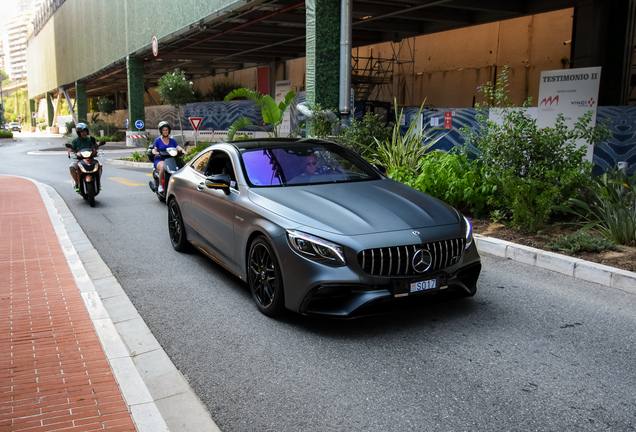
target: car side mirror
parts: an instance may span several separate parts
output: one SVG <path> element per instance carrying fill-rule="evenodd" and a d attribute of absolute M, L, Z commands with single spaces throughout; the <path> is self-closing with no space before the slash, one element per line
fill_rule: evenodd
<path fill-rule="evenodd" d="M 216 174 L 207 177 L 205 181 L 205 186 L 210 189 L 220 189 L 224 190 L 226 194 L 229 194 L 229 191 L 231 180 L 228 174 Z"/>
<path fill-rule="evenodd" d="M 386 175 L 387 173 L 386 167 L 385 167 L 381 165 L 373 164 L 374 168 L 376 168 L 381 174 Z"/>

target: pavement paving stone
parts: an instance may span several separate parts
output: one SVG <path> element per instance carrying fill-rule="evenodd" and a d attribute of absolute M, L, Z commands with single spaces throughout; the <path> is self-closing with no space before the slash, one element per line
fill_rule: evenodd
<path fill-rule="evenodd" d="M 30 181 L 14 177 L 0 176 L 0 239 L 0 279 L 3 280 L 0 305 L 0 343 L 3 347 L 0 364 L 7 373 L 2 380 L 2 397 L 0 401 L 0 427 L 5 430 L 18 431 L 55 430 L 65 428 L 70 431 L 83 430 L 85 425 L 94 425 L 96 430 L 114 426 L 123 431 L 136 431 L 135 426 L 97 336 L 92 327 L 90 317 L 65 258 L 54 228 L 36 185 Z M 105 392 L 115 400 L 109 400 L 108 412 L 100 412 L 100 401 Z"/>

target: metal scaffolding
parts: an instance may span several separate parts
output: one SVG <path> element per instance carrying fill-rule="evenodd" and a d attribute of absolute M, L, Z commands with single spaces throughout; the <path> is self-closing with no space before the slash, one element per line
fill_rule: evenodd
<path fill-rule="evenodd" d="M 359 55 L 360 48 L 356 48 L 356 53 L 352 58 L 352 83 L 355 93 L 355 99 L 375 103 L 380 102 L 385 103 L 397 98 L 399 106 L 414 106 L 414 88 L 415 39 L 405 39 L 397 43 L 391 42 L 392 57 L 388 58 L 375 57 L 371 48 L 371 55 L 367 57 Z"/>

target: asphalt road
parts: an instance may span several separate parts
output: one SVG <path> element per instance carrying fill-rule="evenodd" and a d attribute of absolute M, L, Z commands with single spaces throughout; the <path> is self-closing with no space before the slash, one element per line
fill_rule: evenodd
<path fill-rule="evenodd" d="M 59 147 L 61 142 L 47 138 L 30 138 L 25 135 L 16 144 L 3 141 L 0 147 L 0 173 L 26 176 L 51 185 L 60 193 L 84 230 L 178 369 L 182 372 L 223 431 L 627 431 L 636 429 L 636 296 L 541 269 L 489 256 L 483 256 L 484 267 L 476 297 L 433 305 L 413 311 L 345 321 L 317 319 L 290 314 L 276 321 L 259 314 L 244 284 L 197 252 L 182 254 L 173 251 L 168 241 L 166 208 L 149 192 L 147 170 L 104 166 L 103 190 L 93 209 L 71 190 L 67 159 L 63 154 L 27 155 L 27 151 Z M 122 155 L 108 153 L 104 159 Z"/>

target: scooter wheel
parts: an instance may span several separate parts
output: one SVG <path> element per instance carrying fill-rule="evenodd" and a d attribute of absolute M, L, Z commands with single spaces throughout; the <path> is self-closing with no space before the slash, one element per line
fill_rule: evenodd
<path fill-rule="evenodd" d="M 95 207 L 95 197 L 96 193 L 95 188 L 95 184 L 96 183 L 92 182 L 91 183 L 87 183 L 85 184 L 86 192 L 86 196 L 88 200 L 91 207 Z"/>

